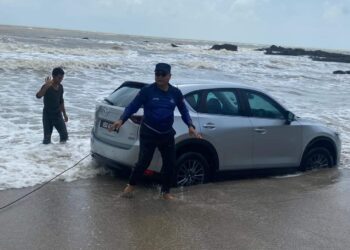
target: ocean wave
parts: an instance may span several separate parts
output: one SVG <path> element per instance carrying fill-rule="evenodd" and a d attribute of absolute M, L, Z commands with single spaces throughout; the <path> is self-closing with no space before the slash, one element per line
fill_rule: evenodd
<path fill-rule="evenodd" d="M 8 60 L 4 63 L 2 63 L 2 67 L 0 72 L 9 72 L 14 71 L 16 72 L 26 70 L 43 71 L 47 71 L 47 69 L 51 69 L 55 67 L 61 67 L 68 70 L 72 71 L 76 71 L 90 69 L 100 69 L 104 70 L 117 69 L 123 66 L 123 62 L 117 61 L 107 62 L 103 60 L 97 61 L 96 60 L 92 61 L 86 61 L 65 59 L 59 60 L 44 60 L 36 59 L 38 60 L 33 60 L 27 59 L 29 60 Z"/>
<path fill-rule="evenodd" d="M 111 46 L 108 48 L 87 48 L 83 47 L 71 48 L 65 48 L 46 46 L 42 46 L 30 44 L 14 43 L 0 43 L 0 52 L 6 54 L 16 54 L 17 56 L 26 55 L 31 56 L 36 54 L 43 55 L 48 54 L 74 56 L 110 56 L 119 55 L 126 56 L 130 54 L 137 54 L 137 51 L 130 50 L 122 48 L 115 50 L 115 46 Z"/>
<path fill-rule="evenodd" d="M 185 67 L 193 69 L 200 69 L 213 70 L 217 70 L 217 66 L 216 64 L 209 61 L 205 61 L 191 60 L 186 60 L 184 61 L 179 61 L 178 64 Z"/>
<path fill-rule="evenodd" d="M 119 48 L 113 47 L 109 49 L 95 49 L 73 48 L 57 48 L 41 47 L 30 45 L 16 46 L 18 45 L 6 45 L 0 44 L 0 53 L 1 67 L 3 71 L 20 70 L 32 70 L 30 69 L 38 70 L 61 66 L 65 68 L 73 70 L 90 69 L 115 69 L 121 66 L 128 61 L 138 57 L 138 51 L 126 50 Z"/>

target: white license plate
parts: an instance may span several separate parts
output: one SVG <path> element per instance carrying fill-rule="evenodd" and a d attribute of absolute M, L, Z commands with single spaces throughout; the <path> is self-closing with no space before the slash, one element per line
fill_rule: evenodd
<path fill-rule="evenodd" d="M 100 127 L 107 129 L 109 129 L 112 125 L 114 123 L 108 122 L 110 121 L 101 120 L 100 123 Z"/>

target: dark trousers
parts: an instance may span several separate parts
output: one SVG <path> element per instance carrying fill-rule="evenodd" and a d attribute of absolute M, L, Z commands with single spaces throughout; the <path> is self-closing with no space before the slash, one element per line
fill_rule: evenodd
<path fill-rule="evenodd" d="M 140 137 L 140 148 L 139 157 L 137 162 L 131 174 L 129 182 L 130 185 L 136 185 L 138 181 L 142 176 L 144 172 L 149 166 L 153 157 L 154 152 L 157 147 L 161 154 L 163 164 L 161 170 L 162 184 L 161 193 L 169 193 L 173 180 L 173 176 L 175 165 L 175 155 L 174 130 L 167 134 L 158 134 L 152 131 L 148 128 L 141 124 Z"/>
<path fill-rule="evenodd" d="M 51 141 L 51 136 L 53 131 L 53 127 L 55 127 L 59 134 L 60 138 L 60 142 L 64 142 L 64 141 L 68 140 L 68 135 L 66 125 L 64 121 L 63 117 L 61 113 L 57 114 L 50 114 L 44 111 L 43 114 L 43 120 L 44 136 L 43 143 L 48 145 Z"/>

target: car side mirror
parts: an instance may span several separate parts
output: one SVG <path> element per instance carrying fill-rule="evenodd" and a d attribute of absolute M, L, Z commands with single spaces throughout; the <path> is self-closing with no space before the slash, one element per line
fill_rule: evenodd
<path fill-rule="evenodd" d="M 286 120 L 285 124 L 288 125 L 289 125 L 295 120 L 295 116 L 292 112 L 288 111 L 286 113 Z"/>

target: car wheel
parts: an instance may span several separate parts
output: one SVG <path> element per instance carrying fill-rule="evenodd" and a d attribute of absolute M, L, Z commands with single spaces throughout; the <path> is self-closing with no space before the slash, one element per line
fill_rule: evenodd
<path fill-rule="evenodd" d="M 188 186 L 192 185 L 201 184 L 205 182 L 209 179 L 209 166 L 206 159 L 202 155 L 198 153 L 192 152 L 182 154 L 177 160 L 176 165 L 176 176 L 175 174 L 176 183 L 175 181 L 176 186 Z"/>
<path fill-rule="evenodd" d="M 307 152 L 302 162 L 301 166 L 301 170 L 304 171 L 313 169 L 317 169 L 331 167 L 333 166 L 333 159 L 328 149 L 319 147 L 318 148 L 314 148 Z"/>

